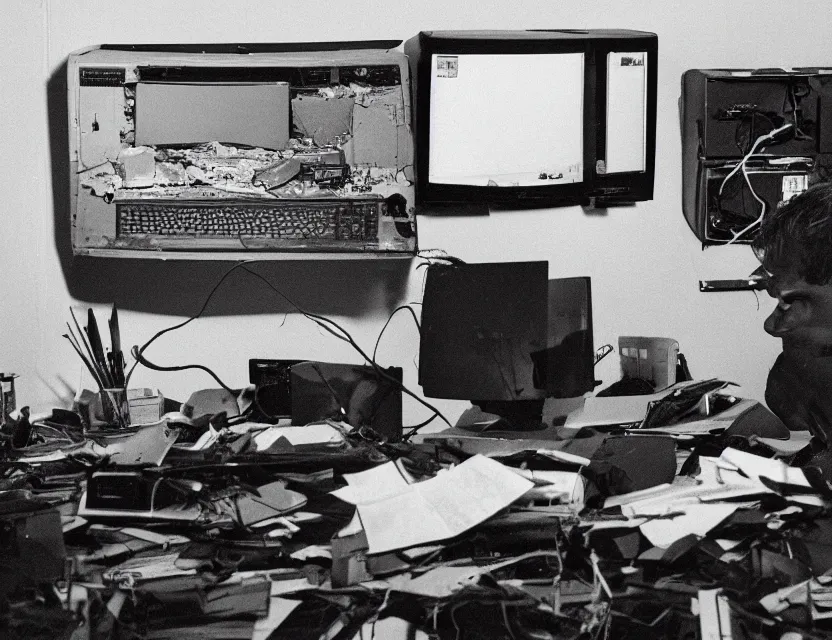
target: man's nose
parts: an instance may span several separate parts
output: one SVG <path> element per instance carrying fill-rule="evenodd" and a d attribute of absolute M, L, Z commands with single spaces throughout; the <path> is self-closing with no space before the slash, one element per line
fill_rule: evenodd
<path fill-rule="evenodd" d="M 779 307 L 775 307 L 771 314 L 768 316 L 764 322 L 764 330 L 769 334 L 775 337 L 780 337 L 788 330 L 783 319 L 784 313 Z"/>

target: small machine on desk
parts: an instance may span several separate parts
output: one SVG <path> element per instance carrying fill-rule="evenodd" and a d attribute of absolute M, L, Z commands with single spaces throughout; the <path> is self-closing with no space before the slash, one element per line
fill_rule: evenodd
<path fill-rule="evenodd" d="M 251 359 L 249 363 L 249 379 L 257 387 L 256 402 L 259 410 L 269 418 L 290 417 L 292 424 L 302 425 L 328 418 L 340 419 L 355 426 L 368 426 L 388 440 L 397 441 L 402 437 L 402 402 L 401 391 L 402 369 L 397 367 L 377 368 L 362 365 L 290 360 Z"/>

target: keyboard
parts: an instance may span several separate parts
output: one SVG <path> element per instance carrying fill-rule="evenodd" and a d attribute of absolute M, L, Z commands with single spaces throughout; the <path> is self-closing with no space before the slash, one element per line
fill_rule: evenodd
<path fill-rule="evenodd" d="M 142 200 L 117 202 L 118 236 L 122 238 L 156 236 L 212 237 L 231 238 L 240 237 L 286 239 L 315 239 L 351 242 L 373 242 L 378 240 L 378 220 L 383 211 L 384 200 L 374 199 L 339 199 L 306 201 L 288 200 L 216 202 L 212 201 L 165 202 Z"/>

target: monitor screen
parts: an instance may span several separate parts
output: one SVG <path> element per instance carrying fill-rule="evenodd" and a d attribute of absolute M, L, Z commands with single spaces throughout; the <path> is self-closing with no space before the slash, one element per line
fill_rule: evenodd
<path fill-rule="evenodd" d="M 429 397 L 506 401 L 544 398 L 544 391 L 535 388 L 531 354 L 546 348 L 548 262 L 533 262 L 433 265 L 428 269 L 423 300 L 419 376 L 424 393 Z"/>
<path fill-rule="evenodd" d="M 429 177 L 431 183 L 490 187 L 525 187 L 575 183 L 583 181 L 584 135 L 584 54 L 571 52 L 542 54 L 435 54 L 431 55 Z"/>
<path fill-rule="evenodd" d="M 423 301 L 419 380 L 426 396 L 470 400 L 476 403 L 541 400 L 546 397 L 576 397 L 594 388 L 590 278 L 571 278 L 548 280 L 548 262 L 541 261 L 450 265 L 433 265 L 428 270 Z"/>

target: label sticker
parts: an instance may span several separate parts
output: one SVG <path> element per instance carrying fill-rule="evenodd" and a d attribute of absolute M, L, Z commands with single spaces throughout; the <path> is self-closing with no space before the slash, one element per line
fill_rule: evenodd
<path fill-rule="evenodd" d="M 782 179 L 782 193 L 783 195 L 782 202 L 787 202 L 793 197 L 807 190 L 808 186 L 808 175 L 793 175 L 791 176 L 784 176 Z"/>
<path fill-rule="evenodd" d="M 637 53 L 630 53 L 622 54 L 620 60 L 620 66 L 624 67 L 629 66 L 644 66 L 645 58 L 645 53 L 641 52 Z"/>
<path fill-rule="evenodd" d="M 437 56 L 437 77 L 450 78 L 456 78 L 458 75 L 458 56 Z"/>

